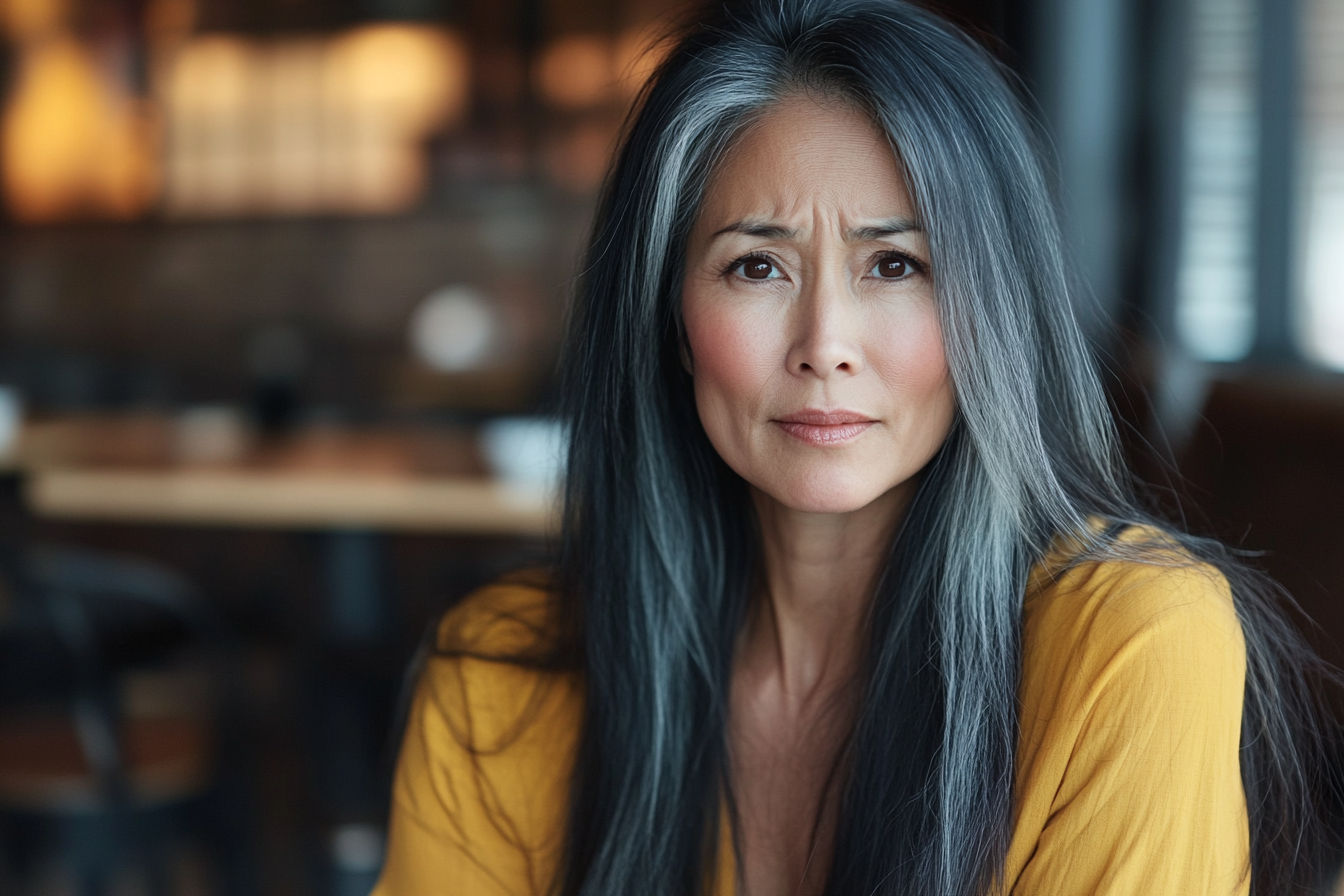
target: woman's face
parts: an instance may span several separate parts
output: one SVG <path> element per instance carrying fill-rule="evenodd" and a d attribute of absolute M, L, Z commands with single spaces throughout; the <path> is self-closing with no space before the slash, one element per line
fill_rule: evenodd
<path fill-rule="evenodd" d="M 955 406 L 934 298 L 928 248 L 892 149 L 864 115 L 842 104 L 799 97 L 784 100 L 749 129 L 716 169 L 689 241 L 682 307 L 699 416 L 709 438 L 725 462 L 760 492 L 796 511 L 850 513 L 893 491 L 907 500 L 917 475 L 948 436 Z"/>

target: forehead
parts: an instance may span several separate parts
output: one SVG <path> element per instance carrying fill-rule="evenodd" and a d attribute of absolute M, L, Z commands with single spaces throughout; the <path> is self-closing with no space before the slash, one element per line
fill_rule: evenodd
<path fill-rule="evenodd" d="M 746 127 L 720 161 L 711 176 L 701 209 L 700 221 L 754 217 L 776 218 L 794 216 L 821 205 L 853 218 L 913 217 L 913 206 L 906 189 L 900 166 L 887 138 L 864 113 L 841 101 L 804 95 L 785 98 Z"/>

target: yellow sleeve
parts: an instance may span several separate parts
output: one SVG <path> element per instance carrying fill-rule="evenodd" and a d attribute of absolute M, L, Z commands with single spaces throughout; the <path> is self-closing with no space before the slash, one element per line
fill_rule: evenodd
<path fill-rule="evenodd" d="M 547 892 L 560 858 L 579 710 L 577 686 L 569 677 L 504 662 L 456 657 L 431 659 L 419 682 L 395 775 L 386 857 L 374 896 L 530 896 Z"/>
<path fill-rule="evenodd" d="M 1018 819 L 1008 865 L 1008 883 L 1014 896 L 1124 896 L 1244 894 L 1249 891 L 1249 833 L 1239 765 L 1240 726 L 1245 675 L 1245 646 L 1225 580 L 1207 567 L 1172 568 L 1131 563 L 1104 563 L 1079 571 L 1030 611 L 1025 634 Z"/>

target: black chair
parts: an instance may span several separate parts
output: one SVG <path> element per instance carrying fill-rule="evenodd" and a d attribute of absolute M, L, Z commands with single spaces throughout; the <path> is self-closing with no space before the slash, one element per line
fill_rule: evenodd
<path fill-rule="evenodd" d="M 193 839 L 214 868 L 220 894 L 253 892 L 240 749 L 230 740 L 237 703 L 229 651 L 220 629 L 186 580 L 141 560 L 49 547 L 28 551 L 9 567 L 11 613 L 0 631 L 0 822 L 12 877 L 19 886 L 52 862 L 75 880 L 80 896 L 100 896 L 119 875 L 139 874 L 150 896 L 172 893 L 172 853 L 177 845 Z"/>

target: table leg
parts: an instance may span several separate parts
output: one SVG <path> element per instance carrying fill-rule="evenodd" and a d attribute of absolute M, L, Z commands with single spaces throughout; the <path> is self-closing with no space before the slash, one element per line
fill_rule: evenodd
<path fill-rule="evenodd" d="M 380 642 L 388 633 L 391 614 L 384 581 L 383 545 L 380 534 L 367 530 L 338 530 L 325 534 L 325 574 L 328 603 L 327 628 L 331 639 L 343 645 L 371 645 Z"/>
<path fill-rule="evenodd" d="M 392 602 L 387 586 L 383 536 L 369 530 L 339 530 L 324 534 L 327 650 L 318 670 L 319 737 L 315 746 L 321 757 L 319 786 L 331 827 L 326 838 L 324 893 L 328 896 L 360 896 L 368 891 L 381 864 L 381 826 L 370 822 L 382 818 L 386 800 L 382 758 L 394 685 L 386 681 L 381 665 L 392 627 Z"/>

